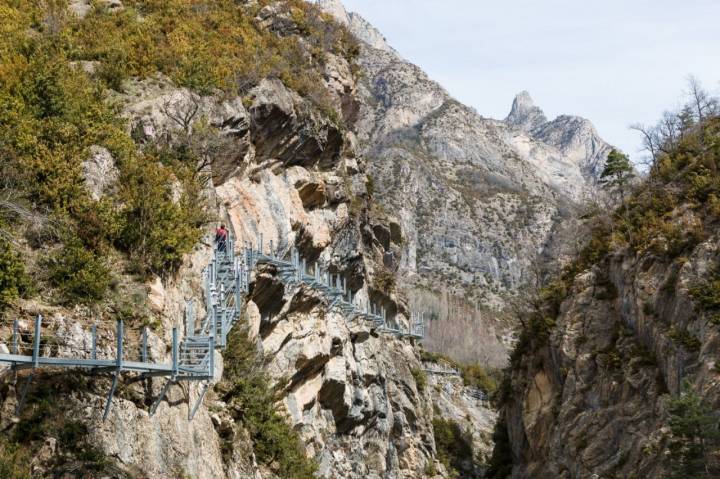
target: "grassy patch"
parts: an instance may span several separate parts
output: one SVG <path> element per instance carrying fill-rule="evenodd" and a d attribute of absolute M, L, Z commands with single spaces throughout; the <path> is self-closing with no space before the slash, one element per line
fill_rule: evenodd
<path fill-rule="evenodd" d="M 32 473 L 30 466 L 31 457 L 28 451 L 16 443 L 9 442 L 5 439 L 0 439 L 0 477 L 7 479 L 31 479 Z"/>

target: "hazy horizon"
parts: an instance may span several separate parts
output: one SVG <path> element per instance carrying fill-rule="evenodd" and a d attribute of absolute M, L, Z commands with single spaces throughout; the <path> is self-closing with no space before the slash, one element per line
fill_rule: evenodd
<path fill-rule="evenodd" d="M 610 0 L 596 6 L 568 0 L 547 0 L 541 4 L 528 0 L 501 3 L 464 0 L 344 0 L 347 9 L 359 13 L 379 29 L 402 56 L 421 67 L 460 101 L 475 108 L 481 115 L 501 119 L 509 113 L 515 94 L 526 89 L 550 119 L 562 114 L 578 115 L 590 119 L 605 140 L 640 159 L 641 136 L 627 128 L 633 123 L 654 123 L 664 111 L 680 104 L 689 74 L 696 76 L 708 90 L 716 92 L 720 79 L 720 2 L 712 0 L 695 0 L 679 3 L 668 0 L 637 0 L 631 5 L 622 0 Z"/>

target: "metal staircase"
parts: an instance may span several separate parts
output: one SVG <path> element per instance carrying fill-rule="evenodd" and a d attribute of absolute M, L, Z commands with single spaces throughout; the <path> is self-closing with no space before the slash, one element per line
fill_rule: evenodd
<path fill-rule="evenodd" d="M 271 242 L 269 253 L 264 253 L 261 237 L 256 250 L 252 245 L 245 245 L 242 255 L 236 256 L 234 235 L 230 234 L 224 247 L 216 245 L 211 259 L 203 272 L 203 284 L 206 316 L 197 324 L 194 304 L 190 300 L 186 305 L 184 338 L 180 342 L 178 327 L 172 330 L 171 363 L 160 363 L 151 361 L 148 348 L 148 329 L 142 328 L 139 348 L 128 347 L 124 321 L 115 322 L 114 357 L 98 358 L 98 325 L 91 326 L 90 346 L 84 349 L 73 346 L 75 357 L 63 357 L 47 347 L 48 328 L 43 332 L 43 316 L 36 317 L 32 339 L 32 344 L 28 344 L 27 334 L 20 334 L 19 320 L 13 322 L 9 353 L 0 353 L 0 365 L 7 365 L 16 373 L 27 368 L 30 372 L 19 391 L 16 412 L 20 411 L 36 370 L 43 368 L 85 369 L 95 373 L 111 373 L 112 383 L 106 401 L 103 419 L 107 419 L 121 374 L 134 373 L 146 378 L 163 376 L 167 381 L 148 412 L 153 415 L 173 384 L 183 381 L 200 383 L 200 388 L 194 405 L 188 407 L 190 421 L 195 415 L 215 374 L 215 350 L 226 348 L 228 335 L 240 318 L 249 288 L 251 273 L 258 265 L 272 265 L 277 269 L 279 280 L 289 287 L 298 287 L 303 284 L 318 291 L 326 298 L 329 308 L 343 314 L 348 321 L 362 320 L 378 331 L 404 338 L 420 339 L 424 336 L 423 316 L 413 315 L 408 329 L 387 320 L 385 309 L 369 300 L 363 305 L 355 304 L 357 299 L 347 287 L 345 278 L 339 274 L 332 274 L 315 263 L 308 265 L 296 249 L 292 249 L 287 260 L 273 256 Z M 62 346 L 62 339 L 55 341 Z"/>

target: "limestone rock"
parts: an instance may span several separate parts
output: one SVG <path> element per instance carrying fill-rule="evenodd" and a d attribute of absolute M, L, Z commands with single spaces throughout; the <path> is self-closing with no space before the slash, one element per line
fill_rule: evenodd
<path fill-rule="evenodd" d="M 541 109 L 535 105 L 530 95 L 526 90 L 518 94 L 514 99 L 511 111 L 505 121 L 524 130 L 531 131 L 547 122 L 547 119 Z"/>
<path fill-rule="evenodd" d="M 164 312 L 166 299 L 166 293 L 160 277 L 156 277 L 152 282 L 148 284 L 148 304 L 151 310 L 152 311 L 158 314 L 162 314 Z"/>
<path fill-rule="evenodd" d="M 110 151 L 103 147 L 93 145 L 90 149 L 90 158 L 82 163 L 83 178 L 92 198 L 97 201 L 101 199 L 108 189 L 116 184 L 119 176 L 119 172 Z"/>
<path fill-rule="evenodd" d="M 289 166 L 300 165 L 305 167 L 320 164 L 326 165 L 338 159 L 344 143 L 343 136 L 339 129 L 328 120 L 313 113 L 307 113 L 302 106 L 306 103 L 299 95 L 286 88 L 280 80 L 264 80 L 249 93 L 252 103 L 249 110 L 252 121 L 252 140 L 255 146 L 257 160 L 277 159 Z"/>
<path fill-rule="evenodd" d="M 712 369 L 716 363 L 716 346 L 720 337 L 717 328 L 706 328 L 702 315 L 695 313 L 689 286 L 706 277 L 709 266 L 718 262 L 718 237 L 714 235 L 690 251 L 680 267 L 651 252 L 620 251 L 607 261 L 577 276 L 546 344 L 535 347 L 532 342 L 512 373 L 513 393 L 503 412 L 514 457 L 513 478 L 555 477 L 563 470 L 567 478 L 604 477 L 611 473 L 618 476 L 663 477 L 667 430 L 667 396 L 679 394 L 683 380 L 690 380 L 709 406 L 716 408 L 720 386 Z M 686 331 L 686 342 L 697 341 L 696 346 L 690 348 L 667 336 L 678 330 Z M 677 210 L 672 216 L 680 225 L 686 216 Z M 675 286 L 671 288 L 662 286 L 669 282 Z M 609 287 L 618 294 L 607 294 Z"/>
<path fill-rule="evenodd" d="M 192 135 L 195 127 L 204 121 L 209 123 L 210 129 L 203 133 L 204 149 L 213 153 L 211 169 L 214 184 L 218 185 L 223 183 L 253 158 L 254 151 L 250 142 L 250 117 L 243 105 L 241 97 L 223 98 L 212 96 L 201 96 L 185 88 L 176 88 L 166 78 L 159 76 L 153 80 L 131 81 L 125 87 L 126 93 L 118 96 L 125 103 L 124 114 L 129 120 L 132 134 L 141 143 L 168 139 L 172 142 L 185 141 L 187 135 Z"/>

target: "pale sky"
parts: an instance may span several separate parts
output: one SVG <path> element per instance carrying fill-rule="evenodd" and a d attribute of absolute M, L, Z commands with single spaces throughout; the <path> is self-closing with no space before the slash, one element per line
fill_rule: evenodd
<path fill-rule="evenodd" d="M 550 119 L 562 113 L 579 115 L 591 119 L 605 140 L 619 147 L 635 158 L 639 158 L 640 138 L 627 127 L 634 122 L 654 123 L 663 111 L 679 104 L 686 89 L 687 75 L 695 75 L 710 91 L 717 92 L 720 85 L 720 0 L 344 0 L 347 9 L 359 13 L 382 31 L 391 45 L 407 59 L 418 65 L 462 102 L 476 108 L 481 115 L 500 119 L 507 115 L 516 92 L 527 90 Z"/>

